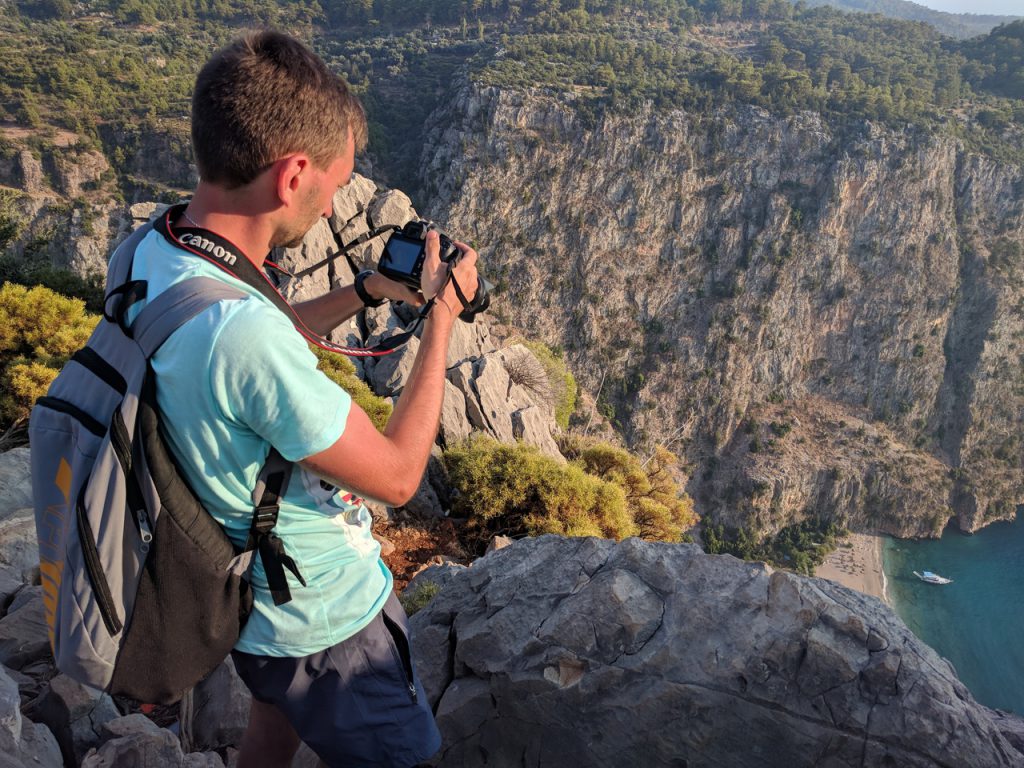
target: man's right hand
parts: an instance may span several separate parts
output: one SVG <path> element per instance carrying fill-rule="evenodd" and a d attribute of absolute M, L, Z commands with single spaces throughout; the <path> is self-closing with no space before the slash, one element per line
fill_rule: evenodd
<path fill-rule="evenodd" d="M 449 264 L 441 261 L 439 254 L 440 247 L 438 233 L 432 230 L 427 233 L 426 242 L 426 255 L 421 280 L 421 290 L 425 298 L 429 299 L 436 296 L 438 303 L 443 303 L 454 318 L 463 311 L 463 306 L 455 291 L 455 287 L 450 281 L 445 285 Z M 467 300 L 472 301 L 477 291 L 478 279 L 476 264 L 478 257 L 476 251 L 464 243 L 452 241 L 461 252 L 454 269 L 454 276 Z"/>

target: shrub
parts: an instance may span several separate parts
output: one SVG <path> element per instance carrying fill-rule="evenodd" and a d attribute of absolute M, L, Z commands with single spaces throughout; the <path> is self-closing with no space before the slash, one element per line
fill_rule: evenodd
<path fill-rule="evenodd" d="M 434 582 L 424 582 L 412 590 L 407 590 L 399 597 L 400 601 L 408 616 L 411 616 L 428 605 L 433 598 L 439 593 L 441 589 L 440 585 Z"/>
<path fill-rule="evenodd" d="M 386 399 L 375 395 L 366 383 L 358 377 L 354 364 L 344 356 L 316 347 L 310 347 L 319 360 L 318 368 L 333 381 L 349 393 L 355 403 L 362 408 L 379 431 L 383 431 L 393 410 L 392 404 Z"/>
<path fill-rule="evenodd" d="M 67 359 L 86 342 L 99 318 L 86 312 L 83 301 L 62 296 L 47 288 L 39 286 L 30 288 L 7 282 L 0 289 L 0 379 L 2 383 L 0 394 L 0 423 L 6 428 L 17 425 L 26 419 L 35 400 L 45 392 Z"/>
<path fill-rule="evenodd" d="M 560 463 L 527 444 L 504 444 L 479 435 L 444 453 L 444 461 L 454 492 L 453 511 L 456 515 L 468 517 L 467 536 L 473 544 L 481 546 L 498 534 L 516 536 L 550 533 L 568 536 L 596 536 L 619 539 L 637 534 L 637 527 L 627 510 L 625 492 L 617 485 L 589 475 L 578 466 Z"/>
<path fill-rule="evenodd" d="M 678 486 L 672 476 L 670 467 L 678 462 L 678 458 L 662 446 L 657 447 L 654 453 L 644 464 L 632 453 L 603 442 L 568 436 L 561 441 L 562 452 L 587 473 L 617 485 L 623 489 L 639 535 L 648 540 L 679 541 L 686 530 L 696 524 L 697 518 L 692 501 Z"/>
<path fill-rule="evenodd" d="M 569 419 L 576 408 L 578 392 L 577 383 L 573 375 L 569 370 L 562 356 L 540 342 L 526 342 L 525 346 L 535 355 L 547 373 L 555 415 L 556 422 L 564 429 L 568 429 Z"/>
<path fill-rule="evenodd" d="M 44 255 L 27 253 L 21 256 L 10 254 L 0 255 L 0 283 L 16 283 L 27 286 L 40 285 L 64 296 L 83 300 L 87 311 L 98 314 L 102 312 L 104 289 L 104 276 L 96 273 L 83 278 L 71 271 L 52 266 Z M 0 217 L 0 231 L 4 225 Z"/>

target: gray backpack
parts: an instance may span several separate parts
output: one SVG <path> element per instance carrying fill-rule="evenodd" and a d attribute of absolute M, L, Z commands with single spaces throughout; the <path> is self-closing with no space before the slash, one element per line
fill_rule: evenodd
<path fill-rule="evenodd" d="M 273 530 L 277 517 L 277 502 L 286 489 L 292 466 L 272 449 L 253 494 L 254 514 L 248 544 L 239 550 L 197 500 L 168 453 L 162 437 L 149 358 L 178 327 L 219 300 L 244 298 L 244 293 L 220 281 L 202 277 L 182 281 L 145 304 L 131 323 L 127 310 L 145 300 L 146 282 L 130 280 L 134 251 L 153 227 L 146 225 L 125 241 L 111 258 L 104 315 L 85 347 L 74 355 L 32 410 L 30 421 L 31 470 L 45 612 L 51 646 L 58 669 L 85 684 L 148 703 L 171 704 L 221 662 L 235 644 L 253 603 L 246 576 L 255 550 L 259 550 L 277 604 L 290 600 L 283 566 L 302 580 Z"/>

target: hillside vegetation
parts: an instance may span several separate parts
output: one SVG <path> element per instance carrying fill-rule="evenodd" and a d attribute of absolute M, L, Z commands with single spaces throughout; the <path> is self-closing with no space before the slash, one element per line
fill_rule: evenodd
<path fill-rule="evenodd" d="M 1024 21 L 1001 26 L 984 38 L 959 43 L 922 24 L 798 5 L 782 0 L 582 0 L 570 6 L 548 0 L 338 0 L 274 3 L 267 0 L 217 0 L 132 1 L 2 0 L 0 10 L 0 161 L 25 144 L 38 153 L 101 148 L 113 166 L 122 193 L 131 199 L 139 190 L 139 154 L 149 150 L 139 136 L 167 135 L 170 152 L 187 161 L 188 98 L 195 71 L 211 50 L 245 29 L 273 24 L 309 40 L 365 97 L 372 121 L 371 150 L 384 168 L 385 179 L 410 189 L 424 120 L 444 99 L 454 73 L 465 71 L 484 83 L 577 88 L 589 97 L 590 109 L 628 110 L 647 99 L 661 106 L 699 110 L 729 102 L 760 104 L 773 112 L 820 111 L 835 123 L 854 126 L 865 119 L 958 133 L 982 150 L 1020 158 L 1024 107 L 1019 102 Z M 174 188 L 183 187 L 180 170 L 151 180 Z M 71 132 L 77 142 L 54 138 L 60 130 Z M 29 129 L 28 138 L 10 128 Z"/>

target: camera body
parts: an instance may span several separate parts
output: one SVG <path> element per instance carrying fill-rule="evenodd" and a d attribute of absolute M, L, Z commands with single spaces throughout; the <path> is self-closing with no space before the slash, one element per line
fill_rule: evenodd
<path fill-rule="evenodd" d="M 426 255 L 426 236 L 428 231 L 434 230 L 439 232 L 441 262 L 447 263 L 460 257 L 460 251 L 446 234 L 439 231 L 433 223 L 421 220 L 409 221 L 400 231 L 393 233 L 387 241 L 377 267 L 378 272 L 391 279 L 404 284 L 415 291 L 420 291 L 422 271 Z"/>
<path fill-rule="evenodd" d="M 377 265 L 377 271 L 388 278 L 401 283 L 416 291 L 420 290 L 422 273 L 426 255 L 426 236 L 428 231 L 435 230 L 439 233 L 440 258 L 443 263 L 455 262 L 461 256 L 461 252 L 447 235 L 439 230 L 433 223 L 421 220 L 409 221 L 401 230 L 393 233 L 386 242 L 384 251 Z M 489 291 L 493 286 L 479 275 L 474 294 L 466 293 L 467 304 L 458 317 L 465 322 L 472 323 L 477 314 L 486 310 L 490 302 Z"/>

